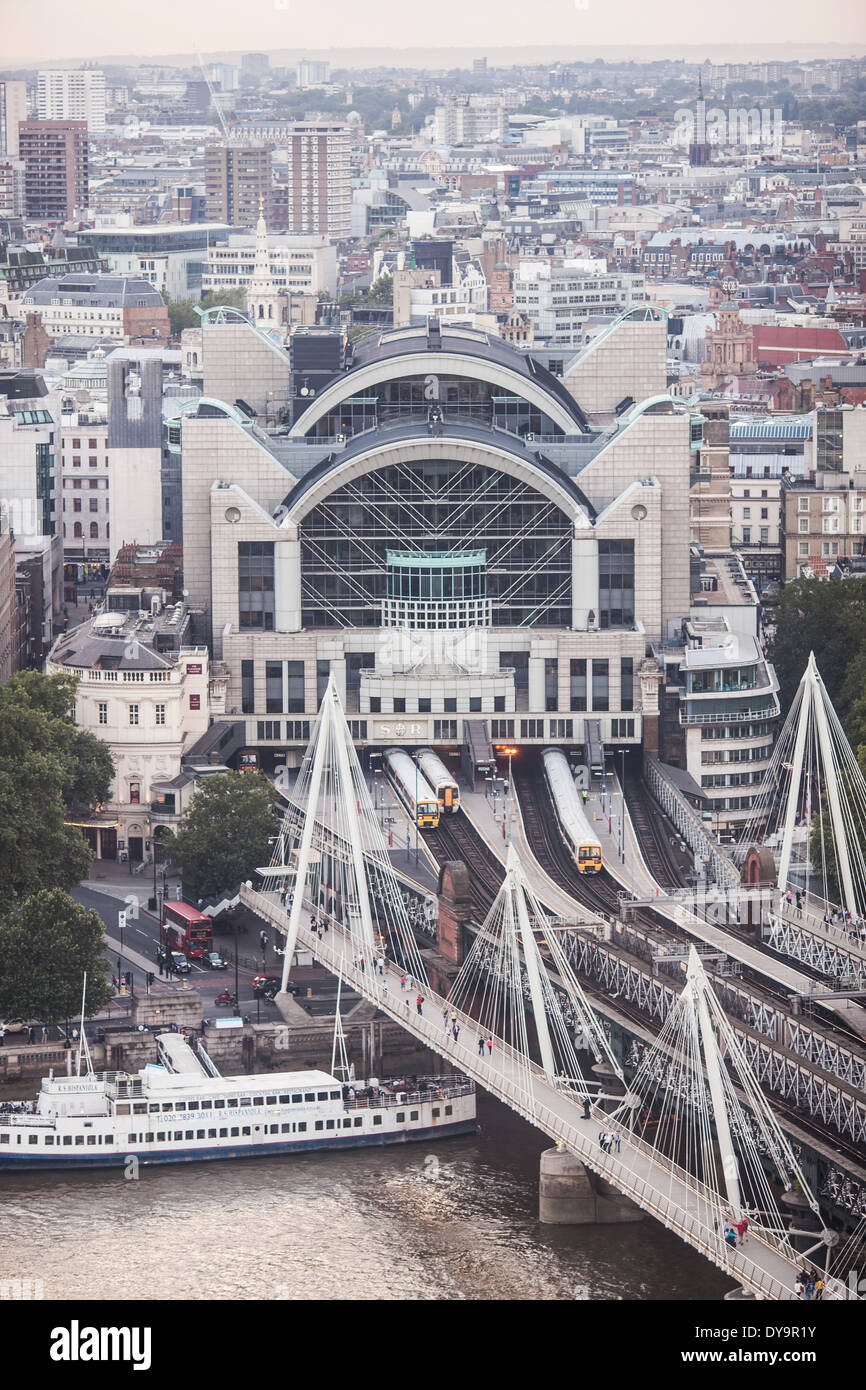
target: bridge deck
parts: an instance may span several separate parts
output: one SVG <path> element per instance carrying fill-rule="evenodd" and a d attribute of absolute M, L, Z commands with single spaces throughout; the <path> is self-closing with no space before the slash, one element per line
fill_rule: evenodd
<path fill-rule="evenodd" d="M 305 911 L 297 941 L 395 1021 L 575 1155 L 589 1167 L 750 1290 L 769 1300 L 791 1300 L 800 1258 L 776 1236 L 753 1229 L 745 1247 L 730 1249 L 718 1228 L 719 1199 L 695 1179 L 622 1127 L 614 1126 L 621 1137 L 621 1152 L 608 1154 L 599 1149 L 599 1128 L 612 1129 L 608 1114 L 594 1105 L 589 1119 L 583 1120 L 576 1101 L 555 1086 L 542 1069 L 496 1038 L 491 1052 L 479 1055 L 477 1022 L 456 1009 L 462 1037 L 472 1042 L 455 1041 L 443 1024 L 443 1012 L 452 1013 L 452 1006 L 424 985 L 423 1015 L 417 1012 L 415 987 L 407 994 L 400 989 L 401 971 L 387 962 L 383 979 L 376 976 L 371 963 L 363 973 L 354 963 L 357 946 L 336 920 L 322 942 L 309 930 L 309 916 Z M 248 908 L 284 932 L 287 918 L 276 893 L 261 893 L 244 888 L 241 896 Z M 846 1298 L 844 1286 L 834 1281 L 824 1297 Z"/>

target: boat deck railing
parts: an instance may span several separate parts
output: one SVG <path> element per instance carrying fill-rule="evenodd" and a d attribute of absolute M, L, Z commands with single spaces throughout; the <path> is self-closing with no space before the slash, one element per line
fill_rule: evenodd
<path fill-rule="evenodd" d="M 362 1094 L 356 1094 L 355 1098 L 344 1099 L 344 1106 L 348 1109 L 368 1109 L 391 1108 L 449 1099 L 475 1093 L 475 1082 L 467 1079 L 465 1082 L 436 1086 L 422 1091 L 418 1090 L 391 1092 L 379 1092 L 373 1097 Z"/>
<path fill-rule="evenodd" d="M 0 1113 L 0 1126 L 27 1126 L 54 1127 L 56 1122 L 55 1117 L 51 1117 L 27 1112 L 23 1113 Z"/>

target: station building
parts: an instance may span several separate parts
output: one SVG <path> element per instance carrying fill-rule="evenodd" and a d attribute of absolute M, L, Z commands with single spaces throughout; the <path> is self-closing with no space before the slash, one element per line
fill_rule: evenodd
<path fill-rule="evenodd" d="M 598 720 L 605 743 L 658 749 L 660 671 L 651 644 L 677 636 L 690 608 L 689 476 L 696 439 L 694 414 L 666 394 L 664 315 L 643 305 L 624 314 L 582 349 L 550 365 L 485 333 L 436 323 L 384 332 L 356 351 L 328 332 L 298 329 L 288 351 L 235 314 L 208 315 L 201 327 L 204 396 L 183 406 L 168 435 L 181 464 L 185 587 L 190 607 L 204 615 L 203 634 L 228 672 L 227 715 L 244 718 L 249 745 L 298 761 L 329 676 L 335 674 L 358 745 L 458 745 L 466 719 L 485 719 L 492 742 L 582 744 L 587 718 Z"/>

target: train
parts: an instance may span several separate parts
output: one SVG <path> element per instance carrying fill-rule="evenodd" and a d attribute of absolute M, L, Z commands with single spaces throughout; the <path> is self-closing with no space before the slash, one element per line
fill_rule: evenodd
<path fill-rule="evenodd" d="M 434 789 L 442 811 L 456 813 L 460 808 L 459 788 L 456 781 L 440 758 L 429 747 L 416 750 L 415 760 L 427 783 Z"/>
<path fill-rule="evenodd" d="M 429 784 L 418 766 L 402 748 L 392 747 L 384 751 L 383 762 L 387 775 L 399 798 L 415 823 L 421 829 L 434 829 L 438 827 L 440 816 L 440 804 L 436 793 Z"/>
<path fill-rule="evenodd" d="M 580 873 L 598 873 L 603 866 L 602 846 L 585 814 L 568 760 L 564 753 L 558 748 L 547 748 L 542 755 L 545 778 L 561 835 Z"/>

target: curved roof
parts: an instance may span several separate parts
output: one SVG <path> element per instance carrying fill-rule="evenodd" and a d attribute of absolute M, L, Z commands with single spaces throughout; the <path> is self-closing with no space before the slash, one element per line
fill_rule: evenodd
<path fill-rule="evenodd" d="M 429 346 L 427 328 L 394 329 L 358 349 L 352 369 L 335 377 L 293 425 L 292 436 L 303 436 L 331 409 L 361 390 L 401 375 L 426 375 L 438 369 L 441 373 L 461 373 L 507 387 L 536 405 L 567 434 L 589 432 L 586 417 L 561 381 L 529 355 L 518 352 L 499 338 L 469 329 L 449 329 L 444 325 L 434 347 Z"/>
<path fill-rule="evenodd" d="M 444 425 L 439 433 L 429 434 L 415 424 L 398 426 L 359 436 L 338 454 L 332 453 L 309 471 L 289 492 L 284 501 L 287 512 L 280 524 L 284 527 L 298 524 L 320 502 L 344 483 L 397 462 L 447 458 L 459 463 L 472 462 L 507 473 L 529 483 L 552 501 L 579 526 L 590 526 L 595 513 L 591 504 L 573 480 L 540 452 L 531 452 L 514 437 L 504 432 L 465 425 Z"/>

